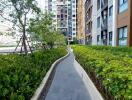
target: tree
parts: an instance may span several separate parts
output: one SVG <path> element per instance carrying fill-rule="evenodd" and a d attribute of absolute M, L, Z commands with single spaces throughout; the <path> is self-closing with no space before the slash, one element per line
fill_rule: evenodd
<path fill-rule="evenodd" d="M 37 6 L 36 4 L 38 3 L 34 0 L 0 0 L 0 17 L 7 21 L 11 22 L 12 24 L 13 22 L 13 27 L 14 29 L 18 28 L 20 32 L 21 31 L 22 32 L 22 36 L 20 40 L 20 43 L 19 41 L 17 48 L 22 40 L 21 53 L 22 51 L 22 47 L 24 47 L 24 53 L 26 54 L 28 53 L 26 41 L 27 41 L 26 32 L 29 23 L 28 23 L 31 16 L 31 14 L 37 14 L 41 11 L 40 10 Z"/>
<path fill-rule="evenodd" d="M 32 19 L 30 25 L 29 31 L 33 33 L 36 33 L 41 38 L 42 42 L 47 44 L 50 48 L 53 48 L 54 45 L 62 44 L 66 43 L 65 42 L 64 34 L 63 36 L 60 31 L 56 31 L 54 27 L 53 25 L 52 27 L 52 14 L 48 14 L 47 12 L 44 14 L 39 15 L 40 17 L 38 18 L 37 16 L 37 19 Z"/>

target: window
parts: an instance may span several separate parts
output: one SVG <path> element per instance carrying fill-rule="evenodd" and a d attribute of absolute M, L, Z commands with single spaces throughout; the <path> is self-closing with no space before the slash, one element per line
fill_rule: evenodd
<path fill-rule="evenodd" d="M 60 15 L 57 15 L 57 18 L 60 18 Z"/>
<path fill-rule="evenodd" d="M 100 0 L 97 0 L 97 10 L 101 9 L 100 8 Z"/>
<path fill-rule="evenodd" d="M 128 0 L 119 0 L 119 13 L 120 13 L 128 9 Z"/>
<path fill-rule="evenodd" d="M 75 31 L 75 28 L 73 28 L 73 31 Z"/>
<path fill-rule="evenodd" d="M 120 46 L 124 46 L 127 45 L 127 36 L 128 38 L 127 33 L 127 27 L 123 27 L 118 29 L 119 40 L 119 44 Z"/>
<path fill-rule="evenodd" d="M 113 33 L 111 32 L 109 32 L 109 45 L 112 45 L 112 37 Z"/>
<path fill-rule="evenodd" d="M 77 20 L 73 19 L 71 20 L 74 22 Z"/>
<path fill-rule="evenodd" d="M 97 35 L 97 44 L 99 44 L 100 39 L 100 35 Z"/>
<path fill-rule="evenodd" d="M 75 17 L 75 15 L 72 16 Z"/>
<path fill-rule="evenodd" d="M 73 35 L 76 35 L 74 32 Z"/>
<path fill-rule="evenodd" d="M 73 8 L 75 8 L 75 5 L 73 5 Z"/>
<path fill-rule="evenodd" d="M 74 22 L 73 24 L 74 28 L 76 25 Z"/>
<path fill-rule="evenodd" d="M 113 15 L 113 7 L 112 5 L 109 9 L 109 16 L 112 17 Z"/>
<path fill-rule="evenodd" d="M 61 14 L 61 19 L 63 19 L 63 14 Z"/>
<path fill-rule="evenodd" d="M 97 20 L 97 28 L 101 27 L 100 26 L 100 17 L 98 17 Z"/>

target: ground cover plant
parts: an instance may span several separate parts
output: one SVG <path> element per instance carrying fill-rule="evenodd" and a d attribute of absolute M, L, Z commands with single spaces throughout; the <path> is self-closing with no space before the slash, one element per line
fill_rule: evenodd
<path fill-rule="evenodd" d="M 29 100 L 33 95 L 35 91 L 39 85 L 49 69 L 52 63 L 59 58 L 65 55 L 66 53 L 66 52 L 65 48 L 57 48 L 55 49 L 38 51 L 32 54 L 24 55 L 11 54 L 9 55 L 0 55 L 0 100 Z"/>
<path fill-rule="evenodd" d="M 132 48 L 122 47 L 114 47 L 96 46 L 84 46 L 74 45 L 73 47 L 76 58 L 78 61 L 84 68 L 94 82 L 98 89 L 102 90 L 103 91 L 102 93 L 105 97 L 105 99 L 112 100 L 112 99 L 119 100 L 132 100 L 132 57 L 131 59 L 132 52 Z"/>

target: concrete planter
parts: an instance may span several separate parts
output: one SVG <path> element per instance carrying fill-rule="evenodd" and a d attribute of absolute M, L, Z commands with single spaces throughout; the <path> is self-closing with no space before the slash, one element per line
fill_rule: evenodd
<path fill-rule="evenodd" d="M 67 55 L 66 55 L 63 57 L 62 57 L 54 62 L 49 70 L 44 78 L 41 83 L 32 97 L 31 100 L 41 100 L 43 98 L 44 100 L 49 89 L 50 85 L 52 82 L 52 80 L 54 76 L 57 64 L 58 64 L 67 57 L 69 56 L 69 52 L 68 51 Z"/>

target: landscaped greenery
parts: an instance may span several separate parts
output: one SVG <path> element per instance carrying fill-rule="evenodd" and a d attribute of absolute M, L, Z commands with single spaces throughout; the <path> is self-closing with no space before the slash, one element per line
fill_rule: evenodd
<path fill-rule="evenodd" d="M 103 88 L 111 94 L 114 98 L 114 99 L 121 100 L 132 100 L 132 48 L 122 47 L 114 47 L 96 46 L 81 46 L 77 45 L 73 47 L 76 58 L 90 76 L 90 77 L 94 77 L 95 85 L 98 79 L 98 82 L 99 88 Z M 105 95 L 107 95 L 106 93 Z M 102 85 L 99 85 L 100 84 Z"/>
<path fill-rule="evenodd" d="M 20 56 L 21 55 L 0 55 L 0 100 L 26 100 L 24 99 L 28 100 L 30 99 L 41 82 L 43 78 L 46 74 L 46 73 L 49 69 L 52 63 L 57 59 L 65 55 L 66 53 L 66 52 L 65 48 L 59 48 L 50 50 L 43 51 L 39 51 L 32 54 Z"/>

